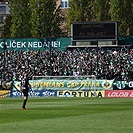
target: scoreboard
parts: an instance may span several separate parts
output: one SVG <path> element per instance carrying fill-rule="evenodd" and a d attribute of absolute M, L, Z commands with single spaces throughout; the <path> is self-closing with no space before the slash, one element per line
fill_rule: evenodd
<path fill-rule="evenodd" d="M 96 41 L 97 39 L 100 40 L 108 40 L 106 41 L 111 40 L 109 41 L 113 40 L 117 40 L 118 32 L 118 27 L 117 22 L 75 22 L 71 24 L 71 31 L 72 41 Z"/>

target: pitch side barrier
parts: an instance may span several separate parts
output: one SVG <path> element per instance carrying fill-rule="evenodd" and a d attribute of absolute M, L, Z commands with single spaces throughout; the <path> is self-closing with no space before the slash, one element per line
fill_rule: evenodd
<path fill-rule="evenodd" d="M 56 81 L 50 80 L 43 80 L 37 79 L 39 80 L 30 80 L 30 82 L 32 86 L 34 89 L 35 90 L 44 90 L 42 89 L 49 90 L 80 90 L 89 89 L 89 90 L 93 88 L 95 84 L 96 90 L 133 90 L 133 82 L 132 80 L 126 81 L 124 81 L 118 80 L 114 82 L 113 80 L 96 80 L 95 82 L 90 80 L 85 81 L 77 80 L 65 80 L 67 81 L 61 80 L 63 81 L 55 80 Z M 16 88 L 19 90 L 20 86 L 20 82 L 19 81 L 15 81 L 14 84 L 15 87 L 12 86 L 12 82 L 11 82 L 4 81 L 0 82 L 0 90 L 10 90 Z M 96 83 L 96 84 L 93 83 L 97 82 Z"/>
<path fill-rule="evenodd" d="M 33 92 L 29 92 L 29 96 L 39 96 L 39 97 L 43 96 L 47 97 L 51 96 L 58 97 L 96 97 L 94 96 L 101 97 L 124 97 L 132 97 L 133 95 L 131 91 L 133 90 L 133 81 L 131 80 L 127 81 L 113 80 L 97 80 L 94 75 L 94 77 L 90 76 L 89 78 L 88 76 L 84 77 L 80 76 L 80 77 L 75 76 L 69 77 L 71 76 L 66 77 L 62 76 L 58 77 L 52 76 L 48 77 L 40 76 L 34 76 L 32 80 L 30 80 L 30 83 L 34 91 Z M 20 82 L 18 81 L 14 81 L 14 85 L 12 87 L 11 82 L 6 82 L 2 81 L 4 82 L 0 82 L 0 93 L 2 97 L 6 94 L 6 96 L 9 96 L 9 91 L 8 94 L 3 91 L 7 90 L 11 91 L 10 94 L 11 97 L 19 97 L 23 95 L 20 92 Z"/>
<path fill-rule="evenodd" d="M 30 80 L 30 83 L 33 89 L 36 90 L 133 90 L 133 81 L 131 80 L 127 81 L 115 80 L 100 80 L 94 79 L 96 80 L 88 79 L 76 79 L 78 78 L 72 79 L 49 79 L 41 78 L 41 80 L 39 76 L 39 79 Z M 2 89 L 10 89 L 11 86 L 7 83 L 4 82 L 3 84 L 2 82 Z M 19 86 L 20 82 L 19 81 L 15 81 L 14 83 L 15 87 L 19 90 Z M 7 87 L 6 83 L 7 84 L 9 85 Z"/>

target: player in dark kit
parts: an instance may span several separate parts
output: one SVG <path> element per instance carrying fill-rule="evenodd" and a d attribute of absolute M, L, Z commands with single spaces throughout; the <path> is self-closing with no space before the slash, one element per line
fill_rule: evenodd
<path fill-rule="evenodd" d="M 23 94 L 24 95 L 24 99 L 22 107 L 23 110 L 26 110 L 26 106 L 25 108 L 28 98 L 28 92 L 31 87 L 31 85 L 29 83 L 28 75 L 26 74 L 25 73 L 21 80 L 20 90 Z"/>

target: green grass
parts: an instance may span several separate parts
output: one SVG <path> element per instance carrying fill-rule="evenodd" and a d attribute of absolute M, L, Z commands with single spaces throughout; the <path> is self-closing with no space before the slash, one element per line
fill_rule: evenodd
<path fill-rule="evenodd" d="M 27 105 L 28 110 L 21 110 L 21 106 L 23 99 L 21 98 L 4 98 L 0 100 L 0 133 L 133 133 L 133 102 L 132 98 L 77 98 L 29 98 Z"/>

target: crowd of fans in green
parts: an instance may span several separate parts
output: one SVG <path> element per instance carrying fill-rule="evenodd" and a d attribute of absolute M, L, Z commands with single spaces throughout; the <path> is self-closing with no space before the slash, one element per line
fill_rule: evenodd
<path fill-rule="evenodd" d="M 117 79 L 126 80 L 133 79 L 133 49 L 124 48 L 118 49 L 103 49 L 99 48 L 97 51 L 97 49 L 87 48 L 81 49 L 77 48 L 75 49 L 62 51 L 60 50 L 53 50 L 49 51 L 45 50 L 40 51 L 12 51 L 6 50 L 4 55 L 4 51 L 0 51 L 0 79 L 3 80 L 9 81 L 14 79 L 19 80 L 19 79 L 23 72 L 25 72 L 29 73 L 30 78 L 32 78 L 32 76 L 50 76 L 48 75 L 57 76 L 71 76 L 84 75 L 82 76 L 91 75 L 96 75 L 98 79 Z"/>

